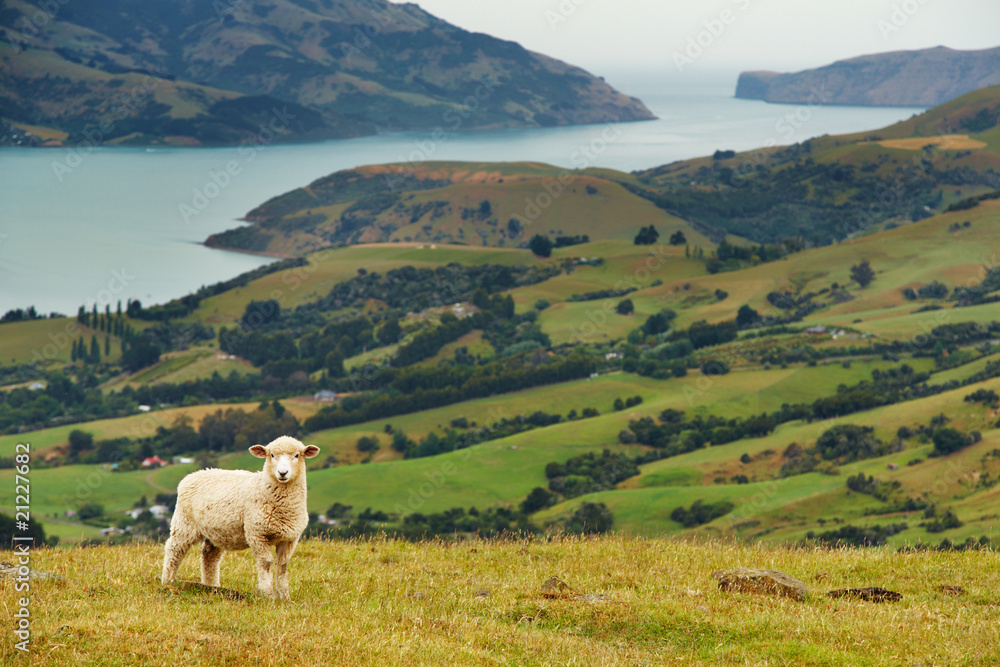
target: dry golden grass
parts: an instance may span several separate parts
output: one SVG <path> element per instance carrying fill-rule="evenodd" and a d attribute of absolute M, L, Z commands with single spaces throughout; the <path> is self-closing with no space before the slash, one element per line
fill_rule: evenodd
<path fill-rule="evenodd" d="M 967 135 L 956 134 L 927 137 L 918 137 L 884 140 L 878 142 L 882 147 L 909 150 L 919 150 L 928 145 L 935 145 L 944 150 L 963 150 L 984 148 L 988 145 L 984 142 L 972 139 Z"/>
<path fill-rule="evenodd" d="M 37 551 L 32 556 L 32 567 L 61 574 L 66 581 L 36 581 L 31 585 L 32 664 L 49 665 L 244 665 L 443 665 L 447 664 L 588 665 L 680 664 L 685 665 L 987 665 L 1000 661 L 997 590 L 1000 578 L 995 555 L 984 553 L 898 553 L 882 549 L 827 551 L 612 537 L 590 540 L 566 539 L 525 542 L 411 543 L 387 540 L 303 543 L 291 562 L 292 603 L 277 603 L 255 596 L 252 560 L 246 551 L 225 556 L 221 584 L 246 595 L 242 600 L 159 585 L 162 549 L 156 545 Z M 740 566 L 775 568 L 805 581 L 813 593 L 806 601 L 718 591 L 712 571 Z M 881 585 L 904 594 L 901 602 L 880 604 L 823 597 L 830 588 Z M 556 574 L 574 589 L 566 598 L 548 599 L 541 594 L 541 583 Z M 15 612 L 13 582 L 0 581 L 7 617 Z M 11 634 L 0 649 L 0 663 L 13 664 L 17 652 Z M 184 579 L 197 579 L 197 554 L 191 552 L 180 573 Z M 962 585 L 968 593 L 954 597 L 939 590 L 941 584 Z M 575 595 L 602 595 L 607 599 L 575 599 Z M 814 578 L 821 571 L 829 574 L 821 583 Z"/>

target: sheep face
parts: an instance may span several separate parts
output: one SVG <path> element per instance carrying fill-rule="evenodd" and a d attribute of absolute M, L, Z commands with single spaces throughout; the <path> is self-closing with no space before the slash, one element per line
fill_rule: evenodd
<path fill-rule="evenodd" d="M 250 446 L 249 451 L 256 457 L 265 459 L 264 472 L 279 484 L 287 484 L 298 478 L 305 470 L 305 459 L 315 457 L 321 451 L 315 446 L 307 446 L 296 439 L 283 435 L 266 446 L 260 445 Z"/>

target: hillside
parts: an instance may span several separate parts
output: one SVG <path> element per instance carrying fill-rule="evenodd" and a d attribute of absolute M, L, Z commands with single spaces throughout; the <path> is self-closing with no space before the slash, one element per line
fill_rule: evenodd
<path fill-rule="evenodd" d="M 515 511 L 534 490 L 555 484 L 545 471 L 570 460 L 609 454 L 638 462 L 628 476 L 579 494 L 556 493 L 530 517 L 540 526 L 565 524 L 584 503 L 601 502 L 612 511 L 614 530 L 638 535 L 736 535 L 752 541 L 795 542 L 839 530 L 894 528 L 876 540 L 897 547 L 991 536 L 997 516 L 990 510 L 1000 472 L 995 407 L 966 400 L 970 394 L 998 392 L 996 278 L 989 278 L 977 305 L 959 305 L 955 297 L 982 282 L 1000 245 L 1000 202 L 986 199 L 977 205 L 857 238 L 851 242 L 790 252 L 779 259 L 743 261 L 710 274 L 711 247 L 698 259 L 684 246 L 637 246 L 628 240 L 597 241 L 557 249 L 544 260 L 522 250 L 403 242 L 324 249 L 219 291 L 211 288 L 130 320 L 161 341 L 208 325 L 218 336 L 173 349 L 151 367 L 123 376 L 113 370 L 117 357 L 102 367 L 59 360 L 46 375 L 98 373 L 102 385 L 52 418 L 54 391 L 30 404 L 27 392 L 6 387 L 0 415 L 10 432 L 0 438 L 0 459 L 26 440 L 44 457 L 64 458 L 70 433 L 79 428 L 126 451 L 197 452 L 199 428 L 221 408 L 255 412 L 256 404 L 278 398 L 324 455 L 310 475 L 310 510 L 321 515 L 337 503 L 353 506 L 352 525 L 364 511 L 388 513 L 370 529 L 397 530 L 410 511 L 436 517 L 475 506 L 480 512 Z M 92 536 L 139 501 L 171 490 L 195 464 L 122 472 L 86 493 L 107 515 L 95 524 L 44 520 L 46 531 L 67 541 Z M 817 465 L 787 475 L 789 444 L 809 449 L 828 431 L 843 423 L 870 429 L 885 450 L 872 456 Z M 64 496 L 95 474 L 108 478 L 95 455 L 88 461 L 33 471 L 35 511 L 47 518 L 79 503 Z M 780 325 L 762 330 L 750 326 L 726 342 L 679 349 L 699 322 L 723 325 L 739 317 L 746 307 Z M 28 361 L 31 336 L 65 330 L 65 321 L 3 323 L 3 357 Z M 934 415 L 945 415 L 947 428 L 980 438 L 959 452 L 934 457 Z M 257 304 L 277 299 L 281 313 L 242 342 L 228 334 Z M 673 512 L 697 502 L 733 504 L 724 515 L 690 527 L 673 519 Z M 655 442 L 641 426 L 644 419 L 658 425 L 671 410 L 683 415 L 681 432 Z M 216 448 L 221 467 L 256 468 L 256 462 L 235 445 Z M 890 486 L 879 498 L 850 489 L 847 480 L 862 473 Z M 530 379 L 529 374 L 574 360 L 589 360 L 570 376 Z M 66 424 L 116 396 L 110 407 L 132 414 Z M 769 431 L 753 435 L 726 430 L 766 413 L 773 422 Z M 869 260 L 875 280 L 863 289 L 853 281 L 850 267 Z M 346 394 L 336 406 L 314 401 L 311 393 L 326 385 Z M 642 334 L 651 317 L 673 312 L 667 332 Z M 195 429 L 182 450 L 170 442 L 183 418 Z M 13 470 L 0 470 L 0 498 L 13 502 Z M 959 519 L 943 529 L 924 513 L 932 506 Z M 445 480 L 427 498 L 412 496 L 428 478 Z M 822 407 L 858 391 L 863 404 Z M 471 319 L 446 321 L 446 313 L 480 309 Z M 379 333 L 397 321 L 399 337 L 392 341 Z M 163 406 L 145 415 L 135 413 L 137 402 Z M 885 381 L 901 372 L 909 373 L 900 389 Z M 618 315 L 615 306 L 627 298 L 634 312 Z M 357 412 L 368 401 L 377 401 L 381 411 Z M 358 448 L 363 438 L 378 444 L 374 452 Z M 821 336 L 803 330 L 817 324 L 828 328 Z M 480 382 L 507 377 L 488 391 Z M 53 427 L 21 434 L 29 424 Z M 712 364 L 723 362 L 729 372 L 719 375 Z M 154 318 L 173 312 L 169 326 Z M 622 399 L 643 399 L 623 408 Z"/>
<path fill-rule="evenodd" d="M 221 571 L 222 595 L 214 595 L 182 583 L 164 587 L 157 580 L 163 551 L 157 545 L 33 551 L 30 567 L 65 578 L 31 582 L 31 652 L 59 665 L 93 664 L 96 657 L 107 664 L 185 664 L 222 665 L 247 662 L 340 665 L 406 664 L 517 665 L 569 664 L 804 665 L 995 664 L 1000 658 L 994 606 L 998 570 L 984 566 L 982 553 L 896 553 L 883 550 L 790 550 L 716 542 L 698 543 L 609 537 L 584 540 L 435 542 L 411 543 L 385 540 L 301 543 L 290 563 L 291 604 L 276 604 L 256 597 L 252 560 L 246 551 L 226 556 Z M 811 592 L 805 600 L 719 590 L 713 571 L 744 566 L 777 569 L 803 581 Z M 880 585 L 903 595 L 899 602 L 879 603 L 825 597 L 827 590 Z M 571 588 L 546 598 L 541 585 L 555 575 Z M 181 568 L 181 579 L 197 580 L 197 554 L 191 552 Z M 13 639 L 0 647 L 0 658 L 9 665 L 19 658 Z M 15 599 L 13 578 L 0 579 L 5 599 Z M 94 618 L 113 632 L 95 630 Z"/>
<path fill-rule="evenodd" d="M 617 179 L 630 180 L 628 175 L 608 170 L 568 171 L 539 163 L 457 163 L 429 162 L 416 166 L 408 164 L 369 166 L 334 173 L 303 187 L 272 199 L 246 214 L 246 220 L 255 223 L 209 237 L 209 246 L 294 256 L 339 243 L 444 243 L 505 248 L 526 248 L 531 237 L 539 233 L 553 236 L 586 236 L 592 240 L 631 240 L 639 228 L 652 224 L 668 234 L 683 229 L 695 242 L 705 246 L 711 242 L 687 224 L 626 189 Z"/>
<path fill-rule="evenodd" d="M 922 50 L 889 52 L 867 55 L 841 61 L 819 68 L 792 73 L 781 73 L 769 71 L 748 71 L 740 74 L 736 90 L 736 98 L 763 100 L 772 103 L 799 104 L 826 104 L 868 106 L 902 106 L 927 107 L 939 105 L 979 88 L 1000 83 L 1000 47 L 973 51 L 961 51 L 940 46 Z"/>
<path fill-rule="evenodd" d="M 916 221 L 942 211 L 963 198 L 1000 189 L 1000 85 L 980 89 L 892 126 L 848 135 L 818 137 L 790 146 L 773 146 L 742 152 L 718 150 L 713 156 L 677 162 L 634 174 L 649 199 L 670 213 L 692 223 L 723 230 L 759 242 L 775 242 L 786 237 L 800 236 L 821 246 L 894 225 Z"/>
<path fill-rule="evenodd" d="M 366 166 L 335 173 L 263 203 L 245 215 L 249 225 L 209 237 L 207 245 L 295 257 L 330 245 L 387 242 L 444 243 L 524 249 L 534 234 L 571 237 L 585 235 L 591 240 L 631 240 L 641 228 L 654 224 L 664 239 L 681 230 L 690 244 L 707 248 L 729 236 L 730 243 L 774 243 L 797 236 L 814 245 L 823 245 L 873 231 L 926 218 L 967 197 L 1000 188 L 1000 85 L 981 89 L 889 127 L 851 135 L 825 136 L 789 146 L 772 146 L 738 153 L 721 149 L 712 156 L 681 161 L 630 174 L 608 169 L 567 170 L 539 163 L 479 163 L 429 162 Z"/>
<path fill-rule="evenodd" d="M 654 117 L 639 100 L 625 96 L 586 71 L 487 35 L 464 31 L 423 11 L 415 4 L 396 4 L 383 0 L 273 0 L 205 3 L 194 0 L 156 0 L 139 4 L 122 0 L 98 0 L 82 5 L 60 3 L 41 30 L 24 26 L 39 9 L 25 0 L 4 0 L 0 5 L 0 40 L 7 42 L 0 59 L 0 117 L 34 134 L 33 142 L 74 143 L 100 134 L 98 142 L 142 144 L 236 144 L 268 128 L 264 141 L 352 137 L 394 130 L 535 127 L 611 121 L 645 120 Z"/>

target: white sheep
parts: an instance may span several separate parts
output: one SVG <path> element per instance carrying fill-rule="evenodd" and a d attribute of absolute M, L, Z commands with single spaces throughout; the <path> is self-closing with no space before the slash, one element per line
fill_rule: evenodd
<path fill-rule="evenodd" d="M 266 460 L 262 471 L 207 469 L 188 474 L 179 484 L 176 507 L 170 526 L 170 538 L 166 541 L 162 579 L 163 585 L 173 581 L 182 562 L 191 546 L 202 540 L 201 582 L 206 585 L 219 586 L 219 566 L 224 551 L 250 549 L 256 561 L 259 591 L 267 597 L 275 597 L 270 546 L 276 547 L 277 596 L 289 600 L 288 564 L 299 539 L 308 523 L 306 496 L 306 468 L 304 459 L 315 457 L 319 452 L 319 447 L 306 445 L 293 438 L 283 435 L 266 446 L 256 445 L 248 449 L 255 456 Z"/>

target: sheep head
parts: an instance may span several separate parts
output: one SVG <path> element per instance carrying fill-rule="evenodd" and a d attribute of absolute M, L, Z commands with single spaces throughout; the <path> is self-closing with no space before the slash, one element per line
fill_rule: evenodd
<path fill-rule="evenodd" d="M 248 449 L 256 457 L 265 459 L 264 472 L 271 478 L 280 484 L 288 484 L 296 479 L 305 472 L 305 459 L 315 457 L 320 451 L 318 447 L 312 445 L 308 446 L 297 440 L 288 436 L 281 436 L 267 445 L 254 445 Z"/>

